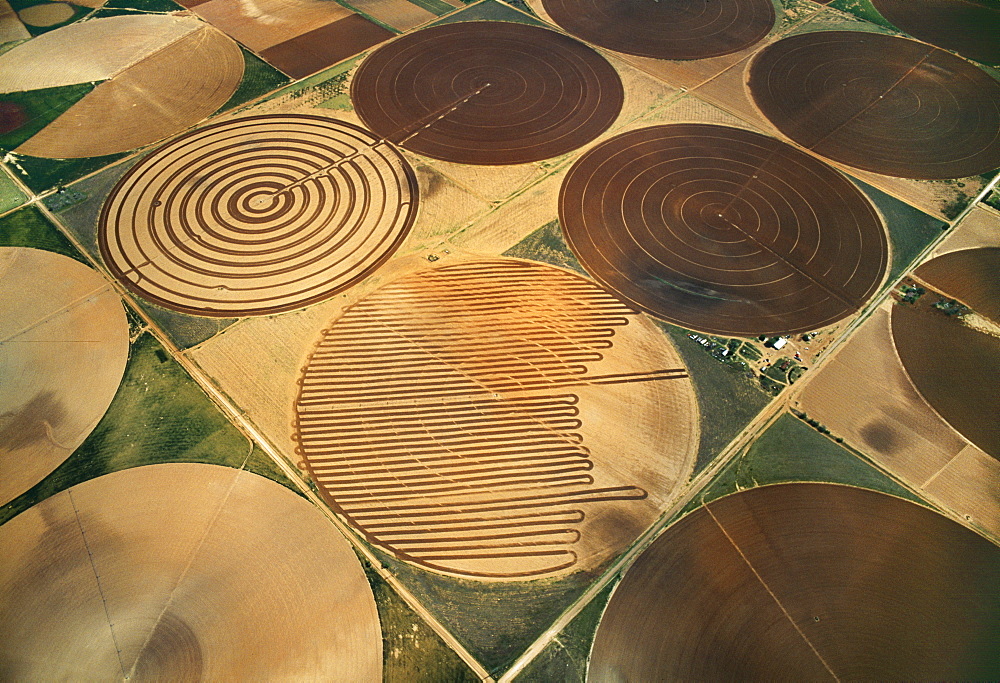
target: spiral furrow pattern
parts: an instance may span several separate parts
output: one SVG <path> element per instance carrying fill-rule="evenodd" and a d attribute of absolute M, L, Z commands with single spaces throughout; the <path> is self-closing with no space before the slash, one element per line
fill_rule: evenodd
<path fill-rule="evenodd" d="M 416 213 L 417 187 L 413 171 L 395 149 L 367 131 L 347 123 L 316 116 L 267 115 L 244 118 L 209 126 L 177 139 L 138 164 L 116 186 L 106 202 L 100 219 L 99 240 L 104 261 L 125 286 L 152 302 L 184 313 L 227 317 L 277 313 L 322 300 L 362 279 L 391 255 L 406 235 Z"/>

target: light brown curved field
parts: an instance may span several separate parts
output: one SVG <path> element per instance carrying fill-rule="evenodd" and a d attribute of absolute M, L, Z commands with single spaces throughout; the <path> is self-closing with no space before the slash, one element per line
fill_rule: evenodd
<path fill-rule="evenodd" d="M 180 4 L 191 6 L 193 12 L 257 53 L 352 14 L 350 11 L 338 3 L 325 0 L 255 0 L 252 4 L 222 0 L 211 0 L 194 4 L 188 0 L 180 0 Z"/>
<path fill-rule="evenodd" d="M 145 57 L 203 26 L 202 22 L 192 17 L 136 14 L 111 17 L 77 23 L 39 36 L 0 56 L 0 92 L 13 92 L 106 80 Z"/>
<path fill-rule="evenodd" d="M 890 307 L 897 304 L 888 303 L 880 307 L 809 383 L 799 397 L 801 410 L 824 425 L 848 444 L 869 456 L 879 465 L 930 499 L 964 516 L 970 522 L 1000 537 L 1000 463 L 964 439 L 942 419 L 915 389 L 901 363 L 894 347 L 889 317 Z"/>
<path fill-rule="evenodd" d="M 103 416 L 119 387 L 128 356 L 129 327 L 120 297 L 99 273 L 65 256 L 28 248 L 0 248 L 0 504 L 13 499 L 49 474 L 81 444 Z"/>
<path fill-rule="evenodd" d="M 381 681 L 381 635 L 375 603 L 364 573 L 348 542 L 319 511 L 292 491 L 255 474 L 218 466 L 195 464 L 161 464 L 126 470 L 92 480 L 49 498 L 0 527 L 0 544 L 5 550 L 0 566 L 0 672 L 12 680 L 306 680 Z"/>
<path fill-rule="evenodd" d="M 107 155 L 129 150 L 151 143 L 196 124 L 225 104 L 235 91 L 243 77 L 244 63 L 242 53 L 236 43 L 215 28 L 202 25 L 123 70 L 98 86 L 42 130 L 16 149 L 18 153 L 47 158 L 76 158 Z"/>
<path fill-rule="evenodd" d="M 6 0 L 0 0 L 0 44 L 9 42 L 29 39 L 31 35 L 20 20 L 16 11 L 14 11 Z"/>
<path fill-rule="evenodd" d="M 53 26 L 71 19 L 74 14 L 74 10 L 68 3 L 58 2 L 50 2 L 25 8 L 18 13 L 19 18 L 27 25 L 38 27 L 44 27 Z"/>

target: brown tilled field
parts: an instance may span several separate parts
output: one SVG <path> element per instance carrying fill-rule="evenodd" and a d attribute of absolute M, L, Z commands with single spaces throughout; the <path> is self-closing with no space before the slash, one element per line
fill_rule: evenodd
<path fill-rule="evenodd" d="M 1000 460 L 1000 423 L 995 419 L 1000 413 L 1000 394 L 997 390 L 996 379 L 1000 373 L 1000 248 L 952 252 L 931 260 L 917 269 L 912 277 L 931 290 L 914 304 L 894 307 L 892 315 L 893 341 L 906 372 L 923 397 L 954 427 L 978 447 Z M 968 315 L 952 314 L 952 309 L 939 310 L 940 306 L 956 301 L 972 309 Z M 977 326 L 973 319 L 975 314 L 983 318 Z"/>
<path fill-rule="evenodd" d="M 994 635 L 1000 626 L 996 607 L 1000 549 L 964 527 L 924 507 L 886 495 L 845 486 L 814 484 L 788 484 L 751 489 L 713 501 L 684 519 L 660 537 L 638 561 L 615 592 L 599 628 L 589 668 L 589 680 L 715 680 L 750 675 L 756 679 L 854 680 L 872 677 L 979 678 L 994 668 Z"/>

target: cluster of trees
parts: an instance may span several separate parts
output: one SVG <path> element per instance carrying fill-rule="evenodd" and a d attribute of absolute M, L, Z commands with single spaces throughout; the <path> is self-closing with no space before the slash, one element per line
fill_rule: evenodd
<path fill-rule="evenodd" d="M 800 411 L 793 408 L 789 409 L 791 413 L 811 426 L 819 432 L 823 434 L 828 435 L 837 443 L 843 443 L 844 441 L 842 437 L 834 436 L 827 427 L 814 418 L 810 418 L 804 411 Z"/>

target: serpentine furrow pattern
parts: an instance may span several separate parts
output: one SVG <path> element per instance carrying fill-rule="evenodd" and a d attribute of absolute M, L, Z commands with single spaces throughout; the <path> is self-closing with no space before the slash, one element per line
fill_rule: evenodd
<path fill-rule="evenodd" d="M 461 574 L 484 577 L 541 575 L 566 570 L 577 564 L 575 545 L 587 532 L 588 506 L 645 499 L 648 492 L 617 474 L 618 486 L 597 480 L 606 454 L 591 454 L 581 432 L 590 409 L 581 387 L 641 382 L 689 381 L 683 366 L 636 372 L 594 372 L 594 366 L 614 351 L 615 337 L 638 316 L 636 311 L 581 277 L 545 266 L 515 261 L 487 261 L 455 265 L 402 278 L 351 308 L 325 332 L 305 368 L 296 405 L 296 435 L 300 455 L 323 496 L 373 542 L 421 565 Z M 670 419 L 684 421 L 680 409 Z"/>

